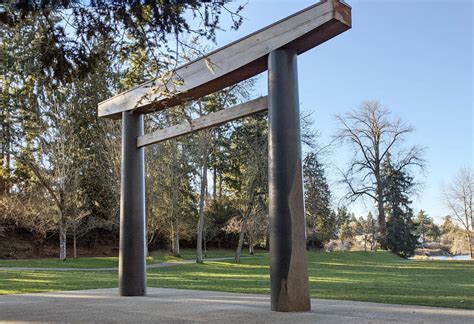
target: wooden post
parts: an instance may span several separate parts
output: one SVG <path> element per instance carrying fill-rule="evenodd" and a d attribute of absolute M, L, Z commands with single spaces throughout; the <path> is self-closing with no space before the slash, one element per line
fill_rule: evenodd
<path fill-rule="evenodd" d="M 146 295 L 146 242 L 145 229 L 146 225 L 145 218 L 144 153 L 144 148 L 137 148 L 137 137 L 143 135 L 144 129 L 143 115 L 139 113 L 126 111 L 122 113 L 122 159 L 121 182 L 120 221 L 119 271 L 119 292 L 121 296 L 142 296 Z"/>
<path fill-rule="evenodd" d="M 275 311 L 294 312 L 311 310 L 306 254 L 305 224 L 302 171 L 297 67 L 297 54 L 295 50 L 289 49 L 280 49 L 270 53 L 268 60 L 268 91 L 269 107 L 268 111 L 269 131 L 269 197 L 271 276 L 271 309 Z"/>

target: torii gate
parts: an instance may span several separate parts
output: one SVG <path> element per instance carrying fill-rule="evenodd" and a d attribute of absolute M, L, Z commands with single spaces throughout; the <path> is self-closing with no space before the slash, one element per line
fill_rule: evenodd
<path fill-rule="evenodd" d="M 324 0 L 316 4 L 212 52 L 205 56 L 177 68 L 175 72 L 175 81 L 179 78 L 179 86 L 171 81 L 167 84 L 159 84 L 159 80 L 152 80 L 100 103 L 98 107 L 98 117 L 122 118 L 122 159 L 121 182 L 119 270 L 119 292 L 121 296 L 146 296 L 146 267 L 144 146 L 214 126 L 268 109 L 269 145 L 268 160 L 271 274 L 271 309 L 277 311 L 309 311 L 311 307 L 306 254 L 304 205 L 303 192 L 297 68 L 297 55 L 314 47 L 351 28 L 351 8 L 341 0 Z M 149 134 L 144 134 L 144 114 L 169 108 L 191 99 L 199 98 L 259 74 L 268 69 L 268 97 L 263 97 Z M 176 88 L 171 97 L 161 95 L 159 90 L 165 88 Z"/>

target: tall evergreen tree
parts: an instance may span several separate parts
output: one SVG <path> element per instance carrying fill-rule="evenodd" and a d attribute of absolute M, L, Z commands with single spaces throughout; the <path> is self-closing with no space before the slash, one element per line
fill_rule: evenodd
<path fill-rule="evenodd" d="M 1 25 L 11 29 L 20 24 L 30 24 L 41 23 L 44 28 L 36 39 L 40 49 L 35 55 L 45 75 L 55 82 L 59 80 L 68 82 L 79 76 L 83 77 L 92 72 L 103 57 L 92 49 L 98 40 L 107 39 L 115 50 L 117 57 L 127 57 L 137 49 L 144 49 L 157 65 L 161 65 L 160 74 L 166 73 L 182 55 L 182 48 L 187 46 L 181 41 L 186 36 L 194 38 L 196 42 L 203 39 L 215 41 L 216 31 L 222 27 L 222 16 L 227 16 L 232 20 L 230 29 L 238 29 L 244 19 L 239 14 L 244 6 L 239 6 L 233 11 L 225 1 L 172 1 L 168 0 L 156 1 L 105 1 L 51 0 L 35 1 L 21 0 L 3 4 L 0 14 Z"/>
<path fill-rule="evenodd" d="M 424 247 L 428 239 L 436 240 L 440 237 L 441 233 L 440 229 L 434 222 L 432 218 L 428 216 L 424 210 L 420 210 L 416 216 L 414 221 L 416 225 L 417 229 L 417 233 L 420 238 L 422 247 Z"/>
<path fill-rule="evenodd" d="M 409 197 L 413 186 L 413 178 L 401 170 L 397 170 L 391 163 L 390 154 L 388 154 L 384 160 L 382 167 L 382 174 L 384 182 L 384 195 L 385 199 L 384 206 L 387 217 L 387 235 L 385 245 L 391 251 L 405 258 L 413 255 L 417 244 L 416 226 L 413 221 L 413 212 L 410 206 L 412 202 Z"/>
<path fill-rule="evenodd" d="M 430 223 L 430 219 L 424 210 L 420 210 L 416 217 L 415 221 L 417 225 L 417 233 L 420 237 L 422 246 L 423 248 L 426 242 L 426 238 L 429 226 L 432 221 L 432 219 Z"/>
<path fill-rule="evenodd" d="M 303 162 L 304 185 L 305 191 L 305 208 L 309 243 L 311 247 L 315 247 L 322 248 L 325 243 L 335 236 L 336 226 L 335 216 L 331 211 L 330 207 L 331 201 L 331 194 L 324 172 L 324 168 L 318 160 L 317 155 L 311 151 L 305 158 Z"/>
<path fill-rule="evenodd" d="M 342 224 L 349 223 L 351 220 L 351 215 L 348 210 L 346 206 L 341 206 L 337 208 L 336 213 L 336 220 L 337 228 L 339 229 L 344 225 Z"/>

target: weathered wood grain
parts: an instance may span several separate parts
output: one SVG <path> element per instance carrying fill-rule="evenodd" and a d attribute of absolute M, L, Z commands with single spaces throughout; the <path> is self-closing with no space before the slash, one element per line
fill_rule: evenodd
<path fill-rule="evenodd" d="M 137 137 L 137 147 L 141 147 L 156 143 L 191 133 L 192 132 L 208 128 L 215 126 L 262 111 L 269 109 L 266 96 L 257 99 L 206 115 L 193 120 L 189 122 L 185 122 L 180 124 L 156 131 L 152 133 Z"/>
<path fill-rule="evenodd" d="M 320 44 L 345 31 L 351 27 L 351 8 L 343 2 L 338 0 L 328 0 L 316 4 L 210 53 L 206 56 L 184 65 L 176 69 L 173 79 L 165 84 L 160 84 L 158 80 L 152 80 L 100 103 L 97 111 L 100 117 L 121 118 L 121 111 L 135 110 L 146 113 L 171 107 L 190 99 L 198 98 L 259 74 L 267 69 L 267 58 L 269 53 L 281 47 L 295 49 L 300 54 Z M 168 90 L 172 95 L 162 95 Z"/>

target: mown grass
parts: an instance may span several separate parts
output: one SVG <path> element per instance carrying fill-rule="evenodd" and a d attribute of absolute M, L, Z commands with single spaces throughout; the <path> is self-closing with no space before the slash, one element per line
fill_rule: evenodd
<path fill-rule="evenodd" d="M 117 267 L 118 263 L 118 257 L 95 257 L 93 258 L 84 258 L 60 260 L 58 259 L 42 259 L 20 260 L 0 260 L 0 267 L 13 267 L 36 268 L 102 268 L 106 268 Z"/>
<path fill-rule="evenodd" d="M 41 292 L 71 290 L 75 290 L 117 287 L 117 271 L 65 271 L 38 271 L 24 270 L 20 271 L 6 270 L 0 270 L 0 294 L 9 294 L 22 293 Z"/>
<path fill-rule="evenodd" d="M 466 261 L 421 261 L 405 260 L 387 252 L 370 253 L 362 252 L 335 253 L 313 252 L 308 254 L 311 294 L 312 298 L 337 299 L 447 307 L 474 309 L 474 262 Z M 226 291 L 244 293 L 269 294 L 269 277 L 268 256 L 244 260 L 244 264 L 236 264 L 232 262 L 208 262 L 203 265 L 190 265 L 149 271 L 149 286 L 176 288 Z"/>
<path fill-rule="evenodd" d="M 387 252 L 368 253 L 364 252 L 331 253 L 319 252 L 308 252 L 311 296 L 315 298 L 336 299 L 433 306 L 474 309 L 474 261 L 424 261 L 405 260 Z M 148 286 L 153 287 L 162 287 L 237 292 L 244 293 L 269 294 L 269 256 L 265 253 L 260 253 L 254 258 L 243 259 L 241 265 L 228 261 L 210 261 L 203 264 L 191 264 L 150 270 L 148 274 Z M 25 271 L 0 271 L 0 293 L 8 293 L 117 287 L 117 275 L 116 271 L 104 272 L 65 272 L 49 271 L 45 272 Z M 233 255 L 232 251 L 228 251 L 224 256 Z"/>
<path fill-rule="evenodd" d="M 36 268 L 76 268 L 80 269 L 89 268 L 109 268 L 118 267 L 118 257 L 94 257 L 90 258 L 69 258 L 65 260 L 53 259 L 39 259 L 17 260 L 0 260 L 0 267 L 13 267 Z M 162 262 L 166 262 L 195 259 L 196 255 L 195 250 L 183 250 L 179 257 L 174 257 L 167 251 L 160 250 L 162 251 L 153 251 L 147 259 L 147 264 L 152 264 Z M 235 252 L 228 250 L 212 250 L 207 253 L 207 258 L 233 257 Z"/>

